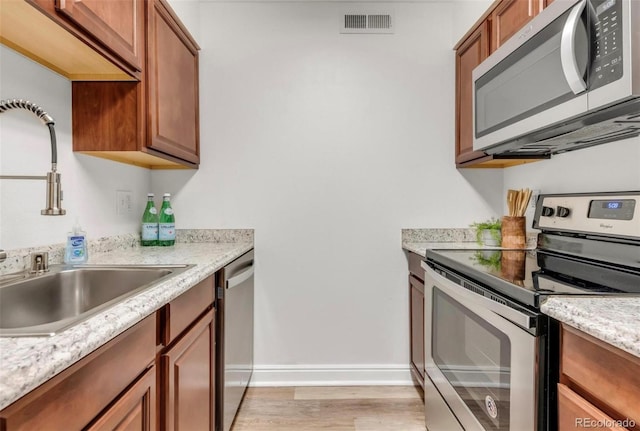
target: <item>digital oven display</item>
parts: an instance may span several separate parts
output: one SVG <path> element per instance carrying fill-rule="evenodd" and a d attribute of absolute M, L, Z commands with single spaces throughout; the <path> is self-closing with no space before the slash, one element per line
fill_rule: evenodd
<path fill-rule="evenodd" d="M 590 204 L 588 218 L 622 220 L 632 220 L 633 218 L 636 202 L 634 199 L 619 199 L 617 200 L 593 200 Z"/>

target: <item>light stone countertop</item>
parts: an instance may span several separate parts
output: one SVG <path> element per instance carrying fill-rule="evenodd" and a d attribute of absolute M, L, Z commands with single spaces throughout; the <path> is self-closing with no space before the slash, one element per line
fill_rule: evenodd
<path fill-rule="evenodd" d="M 444 249 L 465 248 L 473 249 L 481 247 L 475 241 L 475 237 L 474 230 L 465 228 L 453 228 L 449 229 L 439 228 L 431 229 L 402 229 L 402 249 L 410 251 L 424 257 L 427 249 L 436 249 L 440 248 Z"/>
<path fill-rule="evenodd" d="M 491 247 L 479 245 L 476 241 L 475 230 L 468 228 L 453 228 L 449 229 L 443 228 L 428 228 L 426 229 L 402 229 L 402 248 L 424 257 L 427 249 L 500 249 L 500 247 Z M 536 247 L 537 233 L 533 232 L 527 232 L 527 240 L 526 249 L 532 249 Z"/>
<path fill-rule="evenodd" d="M 554 296 L 547 299 L 541 306 L 542 312 L 557 320 L 580 330 L 590 335 L 636 356 L 640 358 L 640 296 L 631 297 L 575 296 Z"/>
<path fill-rule="evenodd" d="M 192 264 L 196 265 L 183 272 L 143 291 L 52 337 L 0 337 L 0 409 L 5 407 L 151 314 L 199 282 L 253 248 L 253 231 L 246 235 L 237 242 L 213 242 L 179 243 L 172 247 L 140 247 L 130 241 L 126 246 L 108 251 L 99 251 L 97 246 L 90 255 L 89 264 Z M 212 238 L 194 235 L 183 240 L 189 241 L 205 241 Z"/>

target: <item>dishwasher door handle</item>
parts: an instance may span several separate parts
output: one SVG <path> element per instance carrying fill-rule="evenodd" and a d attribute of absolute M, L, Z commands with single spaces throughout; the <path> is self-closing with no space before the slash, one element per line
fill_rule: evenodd
<path fill-rule="evenodd" d="M 226 289 L 230 289 L 241 284 L 250 278 L 254 275 L 254 268 L 253 264 L 240 273 L 231 278 L 227 280 L 226 285 Z"/>

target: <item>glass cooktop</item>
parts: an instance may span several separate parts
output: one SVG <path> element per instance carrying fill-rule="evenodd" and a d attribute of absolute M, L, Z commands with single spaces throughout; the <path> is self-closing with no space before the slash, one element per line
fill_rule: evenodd
<path fill-rule="evenodd" d="M 427 264 L 432 263 L 448 268 L 474 282 L 478 282 L 521 303 L 538 308 L 542 299 L 547 296 L 557 294 L 574 295 L 594 294 L 598 295 L 619 294 L 640 294 L 640 269 L 626 267 L 540 250 L 444 249 L 439 250 L 427 250 L 426 255 Z"/>

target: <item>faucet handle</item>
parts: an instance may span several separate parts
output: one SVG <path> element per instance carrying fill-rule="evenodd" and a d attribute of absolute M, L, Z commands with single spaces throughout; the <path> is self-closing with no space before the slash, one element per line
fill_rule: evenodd
<path fill-rule="evenodd" d="M 48 252 L 35 252 L 30 255 L 31 261 L 30 273 L 40 273 L 49 271 Z"/>

